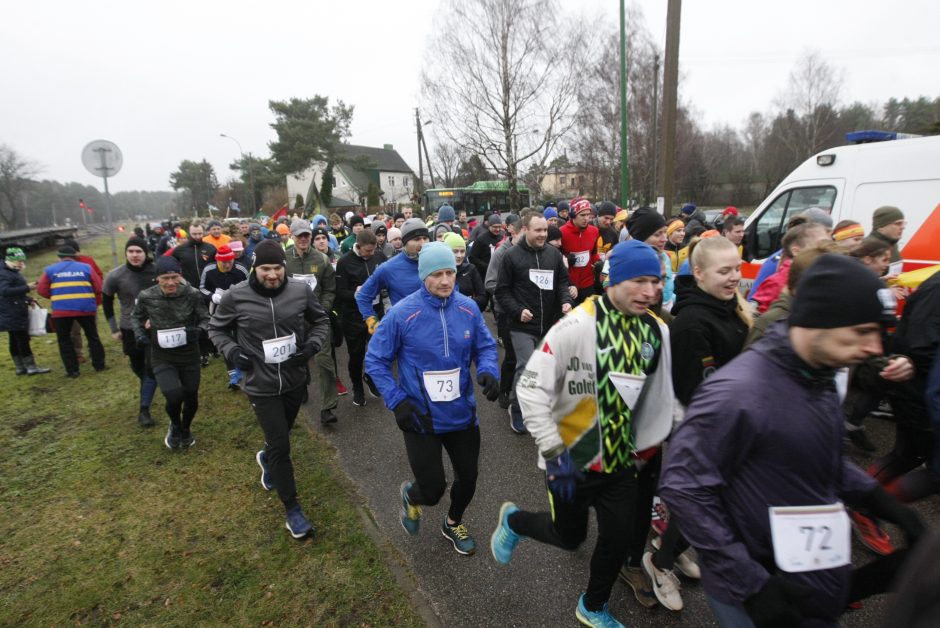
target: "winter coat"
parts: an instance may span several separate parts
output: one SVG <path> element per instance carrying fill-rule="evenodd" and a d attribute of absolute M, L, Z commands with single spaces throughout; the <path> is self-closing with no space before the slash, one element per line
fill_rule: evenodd
<path fill-rule="evenodd" d="M 473 300 L 456 292 L 446 299 L 435 297 L 423 285 L 420 290 L 399 301 L 382 319 L 369 343 L 365 359 L 365 370 L 377 386 L 387 407 L 392 410 L 407 398 L 423 415 L 420 427 L 425 433 L 444 433 L 462 430 L 478 425 L 473 381 L 484 372 L 499 378 L 499 370 L 496 344 Z M 449 401 L 432 401 L 426 388 L 424 374 L 433 371 L 448 371 L 459 368 L 459 396 Z M 397 361 L 398 381 L 392 375 L 392 363 Z M 471 371 L 471 363 L 476 365 L 476 378 Z"/>
<path fill-rule="evenodd" d="M 181 273 L 188 283 L 195 288 L 199 287 L 201 274 L 205 266 L 213 262 L 215 257 L 216 251 L 215 247 L 208 243 L 195 241 L 188 238 L 175 247 L 170 254 L 179 261 L 181 268 Z"/>
<path fill-rule="evenodd" d="M 412 259 L 403 253 L 378 266 L 366 282 L 355 296 L 359 311 L 363 321 L 376 314 L 373 302 L 383 289 L 387 290 L 390 301 L 393 306 L 401 300 L 419 290 L 423 285 L 418 273 L 418 259 Z"/>
<path fill-rule="evenodd" d="M 0 263 L 0 331 L 26 331 L 29 327 L 28 306 L 31 299 L 27 296 L 30 290 L 26 280 L 18 270 L 9 268 L 5 263 Z"/>
<path fill-rule="evenodd" d="M 493 253 L 500 244 L 504 237 L 502 233 L 498 235 L 494 235 L 487 229 L 479 234 L 468 251 L 468 255 L 467 260 L 476 267 L 481 277 L 485 276 Z"/>
<path fill-rule="evenodd" d="M 544 468 L 544 455 L 556 454 L 563 447 L 569 450 L 578 469 L 588 469 L 602 458 L 602 429 L 598 412 L 597 368 L 598 352 L 597 319 L 600 300 L 607 296 L 588 298 L 547 333 L 540 347 L 532 354 L 515 389 L 527 428 L 534 438 L 539 452 L 538 466 Z M 659 339 L 659 350 L 653 349 L 651 343 L 644 342 L 638 352 L 649 351 L 649 359 L 655 363 L 647 373 L 632 415 L 632 441 L 638 450 L 648 449 L 659 445 L 669 435 L 678 412 L 669 375 L 671 369 L 669 345 L 669 330 L 663 322 L 650 314 L 644 314 L 638 322 Z M 613 308 L 608 299 L 604 305 Z"/>
<path fill-rule="evenodd" d="M 368 259 L 364 259 L 354 251 L 343 256 L 336 264 L 336 309 L 344 325 L 365 326 L 356 301 L 356 290 L 367 282 L 369 278 L 382 263 L 386 261 L 383 254 L 377 252 Z M 378 317 L 384 316 L 384 308 L 380 298 L 378 303 L 372 303 Z"/>
<path fill-rule="evenodd" d="M 325 341 L 330 327 L 329 318 L 306 282 L 288 277 L 278 290 L 272 291 L 259 287 L 253 274 L 248 281 L 235 285 L 223 295 L 217 308 L 209 322 L 209 338 L 231 364 L 240 351 L 253 361 L 253 367 L 245 373 L 244 391 L 251 396 L 276 396 L 307 384 L 307 367 L 265 362 L 264 341 L 294 335 L 298 352 L 306 345 L 311 353 L 316 353 Z"/>
<path fill-rule="evenodd" d="M 508 250 L 500 263 L 497 276 L 496 297 L 502 311 L 509 316 L 511 330 L 524 332 L 541 338 L 560 317 L 563 303 L 574 304 L 568 289 L 568 274 L 561 254 L 554 246 L 546 245 L 536 251 L 523 238 Z M 552 273 L 551 284 L 541 289 L 535 282 L 533 271 L 548 271 Z M 528 309 L 534 316 L 529 322 L 521 322 L 521 316 L 523 309 Z"/>
<path fill-rule="evenodd" d="M 784 290 L 780 295 L 763 314 L 756 318 L 753 326 L 748 333 L 745 346 L 748 347 L 760 339 L 770 327 L 774 323 L 789 316 L 792 299 L 788 290 Z"/>
<path fill-rule="evenodd" d="M 873 230 L 867 237 L 867 239 L 878 241 L 887 244 L 890 248 L 890 262 L 894 263 L 902 260 L 900 253 L 898 243 L 900 241 L 889 238 L 877 230 Z"/>
<path fill-rule="evenodd" d="M 476 267 L 465 260 L 457 269 L 456 277 L 457 283 L 457 287 L 460 293 L 473 299 L 476 303 L 481 312 L 485 310 L 489 300 L 483 281 Z"/>
<path fill-rule="evenodd" d="M 140 292 L 155 285 L 155 267 L 152 261 L 148 260 L 140 267 L 133 267 L 126 263 L 110 271 L 104 280 L 102 291 L 103 296 L 102 305 L 105 316 L 113 334 L 121 329 L 132 330 L 131 315 Z M 121 309 L 119 322 L 115 320 L 114 302 L 116 296 Z"/>
<path fill-rule="evenodd" d="M 52 317 L 95 316 L 103 282 L 99 275 L 95 273 L 89 265 L 70 258 L 63 258 L 58 262 L 47 267 L 40 278 L 36 292 L 52 301 Z"/>
<path fill-rule="evenodd" d="M 599 232 L 596 226 L 589 224 L 582 230 L 577 227 L 573 222 L 569 222 L 560 227 L 562 235 L 562 252 L 569 257 L 569 271 L 570 283 L 580 290 L 592 287 L 594 283 L 594 265 L 599 259 L 596 248 Z"/>
<path fill-rule="evenodd" d="M 150 341 L 151 357 L 154 364 L 162 363 L 186 365 L 200 358 L 199 343 L 195 340 L 178 347 L 167 349 L 160 347 L 158 341 L 158 331 L 179 328 L 190 328 L 197 327 L 205 331 L 209 317 L 202 295 L 195 287 L 181 283 L 174 294 L 164 294 L 160 286 L 156 285 L 141 291 L 131 316 L 131 323 L 135 338 L 147 337 Z M 145 326 L 148 319 L 150 323 L 149 331 Z"/>
<path fill-rule="evenodd" d="M 789 275 L 789 270 L 793 260 L 788 258 L 781 261 L 776 272 L 764 280 L 756 290 L 752 289 L 750 295 L 749 300 L 756 303 L 758 313 L 763 314 L 767 309 L 779 296 L 786 287 Z"/>
<path fill-rule="evenodd" d="M 336 284 L 334 267 L 326 256 L 312 247 L 302 256 L 295 246 L 290 248 L 286 251 L 287 267 L 288 276 L 295 276 L 302 275 L 313 276 L 306 279 L 313 289 L 314 295 L 327 313 L 334 309 L 334 303 L 336 292 Z"/>
<path fill-rule="evenodd" d="M 494 312 L 501 313 L 501 309 L 498 302 L 495 298 L 495 293 L 499 268 L 502 260 L 509 248 L 513 246 L 512 238 L 507 237 L 499 247 L 493 252 L 488 269 L 484 278 L 484 286 L 488 294 L 493 299 Z"/>
<path fill-rule="evenodd" d="M 673 384 L 677 398 L 683 405 L 688 405 L 697 387 L 718 369 L 727 364 L 742 351 L 748 332 L 748 326 L 737 313 L 738 304 L 736 299 L 722 301 L 703 291 L 696 285 L 680 294 L 672 311 L 675 316 L 670 328 L 671 338 Z"/>
<path fill-rule="evenodd" d="M 771 573 L 807 588 L 812 592 L 800 608 L 808 615 L 835 624 L 846 607 L 852 566 L 790 574 L 776 569 L 767 506 L 809 506 L 864 499 L 877 484 L 844 455 L 844 418 L 834 383 L 834 371 L 816 371 L 798 357 L 790 344 L 786 322 L 774 325 L 760 342 L 739 356 L 700 386 L 670 442 L 660 481 L 659 495 L 682 524 L 682 533 L 698 553 L 705 593 L 722 602 L 739 606 L 765 585 Z"/>
<path fill-rule="evenodd" d="M 239 283 L 247 280 L 248 276 L 248 270 L 239 263 L 235 263 L 230 271 L 224 272 L 214 263 L 207 266 L 203 269 L 198 287 L 207 305 L 211 302 L 212 296 L 217 290 L 224 292 Z"/>

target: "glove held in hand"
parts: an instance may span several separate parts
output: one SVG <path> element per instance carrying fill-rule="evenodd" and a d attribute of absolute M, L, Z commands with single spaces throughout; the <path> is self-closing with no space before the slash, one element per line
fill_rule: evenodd
<path fill-rule="evenodd" d="M 478 376 L 478 384 L 482 387 L 484 395 L 489 401 L 495 401 L 499 395 L 499 383 L 497 378 L 488 373 L 484 373 Z"/>
<path fill-rule="evenodd" d="M 575 468 L 569 452 L 567 448 L 558 455 L 546 460 L 546 472 L 550 489 L 563 503 L 571 503 L 574 499 L 577 481 L 583 478 L 583 474 Z"/>

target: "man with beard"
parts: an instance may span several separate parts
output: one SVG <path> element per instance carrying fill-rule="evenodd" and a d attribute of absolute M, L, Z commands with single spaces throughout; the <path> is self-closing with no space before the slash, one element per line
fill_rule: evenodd
<path fill-rule="evenodd" d="M 298 501 L 290 448 L 289 433 L 294 423 L 305 395 L 308 363 L 319 351 L 327 337 L 330 320 L 306 282 L 287 277 L 285 252 L 276 241 L 264 241 L 256 247 L 250 279 L 235 286 L 224 294 L 209 324 L 210 338 L 224 355 L 246 373 L 244 388 L 264 434 L 265 448 L 257 452 L 256 460 L 261 469 L 261 485 L 267 491 L 275 489 L 286 510 L 286 528 L 296 540 L 313 534 L 314 528 L 303 512 Z"/>
<path fill-rule="evenodd" d="M 202 241 L 205 233 L 204 228 L 201 223 L 191 223 L 187 238 L 175 247 L 170 255 L 178 261 L 180 266 L 180 273 L 187 283 L 194 288 L 198 289 L 203 269 L 214 261 L 216 249 L 213 245 Z M 205 337 L 200 337 L 199 344 L 201 355 L 201 362 L 203 367 L 208 366 L 209 356 L 212 351 L 212 346 Z"/>
<path fill-rule="evenodd" d="M 110 271 L 104 280 L 102 290 L 104 315 L 109 325 L 113 338 L 122 342 L 123 352 L 129 359 L 132 370 L 140 381 L 138 422 L 143 427 L 151 427 L 155 424 L 149 410 L 157 387 L 151 368 L 146 359 L 146 350 L 136 342 L 131 319 L 136 300 L 141 291 L 153 286 L 155 282 L 155 266 L 148 253 L 148 244 L 144 239 L 134 237 L 128 240 L 125 246 L 126 263 Z M 119 322 L 115 317 L 114 301 L 117 295 L 121 310 Z"/>

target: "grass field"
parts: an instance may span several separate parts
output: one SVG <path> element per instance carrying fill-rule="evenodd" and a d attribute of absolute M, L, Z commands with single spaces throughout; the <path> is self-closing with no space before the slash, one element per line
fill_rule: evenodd
<path fill-rule="evenodd" d="M 146 430 L 137 426 L 137 383 L 99 311 L 99 330 L 107 351 L 107 370 L 97 374 L 86 362 L 78 379 L 66 380 L 53 335 L 32 339 L 38 364 L 54 368 L 50 375 L 16 377 L 4 343 L 0 360 L 0 389 L 4 390 L 0 413 L 0 446 L 5 454 L 0 461 L 0 625 L 130 624 L 167 625 L 418 625 L 422 623 L 386 564 L 389 549 L 378 547 L 364 530 L 359 512 L 360 496 L 339 469 L 328 446 L 315 435 L 302 415 L 293 433 L 292 450 L 301 503 L 318 529 L 316 539 L 297 542 L 284 529 L 283 509 L 276 495 L 262 490 L 254 455 L 263 440 L 244 395 L 227 391 L 224 363 L 217 359 L 203 372 L 199 412 L 192 427 L 198 443 L 190 451 L 170 452 L 161 442 L 167 425 L 159 392 L 152 409 L 158 427 Z M 104 270 L 110 267 L 110 245 L 105 237 L 83 244 L 83 253 L 93 255 Z M 25 273 L 34 280 L 55 255 L 31 256 Z"/>

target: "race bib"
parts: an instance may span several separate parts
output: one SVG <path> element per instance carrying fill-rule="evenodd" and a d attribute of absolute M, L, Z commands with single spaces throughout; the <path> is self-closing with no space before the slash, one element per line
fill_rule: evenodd
<path fill-rule="evenodd" d="M 426 371 L 423 373 L 424 385 L 430 399 L 435 402 L 445 402 L 460 398 L 460 368 L 455 369 L 446 371 Z"/>
<path fill-rule="evenodd" d="M 828 569 L 851 564 L 851 545 L 850 522 L 842 503 L 836 503 L 831 505 L 788 507 L 770 507 L 769 512 L 775 561 L 778 567 L 785 572 L 795 573 Z"/>
<path fill-rule="evenodd" d="M 186 344 L 186 331 L 184 327 L 162 330 L 158 330 L 157 333 L 158 347 L 165 349 L 170 349 L 182 346 Z"/>
<path fill-rule="evenodd" d="M 317 276 L 314 274 L 294 274 L 293 278 L 303 281 L 310 286 L 311 290 L 315 290 L 317 286 Z"/>
<path fill-rule="evenodd" d="M 590 251 L 574 252 L 573 254 L 574 258 L 574 267 L 585 267 L 588 265 L 590 258 Z"/>
<path fill-rule="evenodd" d="M 610 381 L 615 387 L 629 409 L 632 411 L 642 391 L 646 377 L 645 375 L 635 375 L 610 372 L 608 375 Z"/>
<path fill-rule="evenodd" d="M 889 264 L 887 271 L 887 275 L 897 275 L 903 272 L 903 260 L 900 260 Z"/>
<path fill-rule="evenodd" d="M 296 352 L 296 341 L 295 334 L 290 335 L 263 341 L 264 359 L 265 363 L 276 364 L 283 362 Z"/>
<path fill-rule="evenodd" d="M 553 290 L 554 286 L 553 277 L 554 279 L 554 270 L 529 269 L 529 280 L 542 290 Z"/>

